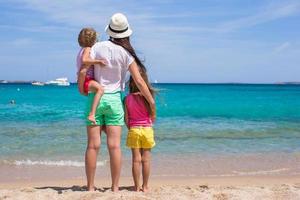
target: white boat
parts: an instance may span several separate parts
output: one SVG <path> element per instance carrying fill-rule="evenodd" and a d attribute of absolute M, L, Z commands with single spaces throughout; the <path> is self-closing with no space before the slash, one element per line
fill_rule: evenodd
<path fill-rule="evenodd" d="M 37 81 L 35 81 L 31 83 L 32 85 L 39 86 L 44 86 L 45 84 L 45 83 Z"/>
<path fill-rule="evenodd" d="M 57 78 L 57 79 L 46 82 L 47 85 L 51 85 L 64 86 L 70 86 L 70 83 L 69 83 L 67 78 L 63 77 L 64 78 Z"/>
<path fill-rule="evenodd" d="M 8 82 L 9 81 L 3 80 L 1 80 L 0 83 L 7 84 Z"/>

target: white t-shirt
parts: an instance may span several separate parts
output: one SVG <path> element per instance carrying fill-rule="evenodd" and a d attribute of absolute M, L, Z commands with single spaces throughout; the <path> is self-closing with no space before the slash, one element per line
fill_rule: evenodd
<path fill-rule="evenodd" d="M 94 77 L 96 81 L 100 83 L 106 93 L 110 93 L 120 91 L 124 91 L 125 87 L 125 79 L 126 73 L 130 64 L 134 61 L 134 57 L 127 51 L 122 47 L 113 43 L 110 41 L 98 42 L 92 46 L 90 53 L 90 57 L 93 59 L 104 59 L 108 62 L 106 66 L 102 67 L 95 65 L 94 70 Z"/>

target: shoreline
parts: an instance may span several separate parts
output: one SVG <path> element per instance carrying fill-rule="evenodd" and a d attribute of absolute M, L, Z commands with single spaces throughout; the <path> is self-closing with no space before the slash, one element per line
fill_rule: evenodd
<path fill-rule="evenodd" d="M 190 154 L 182 155 L 178 154 L 168 155 L 154 153 L 151 163 L 151 177 L 186 177 L 190 178 L 205 177 L 209 178 L 218 177 L 274 176 L 296 176 L 300 175 L 300 153 L 276 153 L 266 154 L 258 153 L 242 155 L 232 155 Z M 12 182 L 20 180 L 32 180 L 65 179 L 81 178 L 85 176 L 84 167 L 84 157 L 79 157 L 80 159 L 74 161 L 68 160 L 54 160 L 49 159 L 30 161 L 4 161 L 0 162 L 0 182 Z M 109 160 L 107 156 L 102 155 L 98 157 L 98 164 L 96 172 L 96 176 L 101 177 L 108 177 L 110 173 Z M 127 177 L 131 177 L 131 156 L 123 156 L 121 176 Z"/>
<path fill-rule="evenodd" d="M 154 176 L 150 175 L 150 185 L 156 186 L 165 185 L 173 185 L 184 186 L 188 185 L 193 186 L 200 185 L 223 186 L 261 186 L 268 185 L 270 186 L 284 184 L 300 184 L 300 174 L 298 175 L 270 175 L 248 176 L 232 176 L 228 177 L 220 176 L 210 177 L 206 176 L 196 177 L 168 176 L 170 177 L 160 176 Z M 76 178 L 72 178 L 68 179 L 62 178 L 58 179 L 30 180 L 17 180 L 9 182 L 0 182 L 0 189 L 10 189 L 22 187 L 31 187 L 54 186 L 56 185 L 61 186 L 66 186 L 79 185 L 84 187 L 86 183 L 85 177 L 80 177 Z M 95 184 L 99 187 L 109 187 L 111 182 L 109 173 L 107 177 L 95 177 Z M 120 178 L 120 187 L 128 187 L 133 186 L 133 180 L 131 176 L 124 176 Z"/>
<path fill-rule="evenodd" d="M 111 192 L 110 187 L 111 182 L 109 164 L 107 163 L 97 167 L 95 183 L 98 191 L 92 192 L 86 192 L 86 181 L 84 167 L 60 166 L 26 165 L 0 165 L 0 199 L 11 200 L 17 199 L 28 200 L 32 200 L 36 199 L 41 200 L 53 199 L 64 200 L 75 200 L 79 199 L 92 200 L 97 199 L 154 200 L 187 199 L 185 200 L 204 199 L 220 200 L 239 199 L 252 200 L 256 199 L 285 200 L 293 200 L 300 199 L 300 153 L 277 154 L 261 154 L 239 155 L 224 156 L 200 155 L 193 157 L 189 155 L 182 156 L 176 155 L 154 156 L 152 165 L 149 185 L 151 189 L 150 193 L 136 192 L 132 191 L 133 182 L 130 169 L 131 165 L 130 159 L 124 159 L 120 180 L 120 192 L 115 193 Z"/>

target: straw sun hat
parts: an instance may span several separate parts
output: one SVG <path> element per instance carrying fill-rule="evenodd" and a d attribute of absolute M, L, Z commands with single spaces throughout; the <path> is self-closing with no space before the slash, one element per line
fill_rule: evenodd
<path fill-rule="evenodd" d="M 129 37 L 132 33 L 132 31 L 128 23 L 128 21 L 125 15 L 121 13 L 116 13 L 111 17 L 109 25 L 105 28 L 106 33 L 113 38 L 122 38 Z"/>

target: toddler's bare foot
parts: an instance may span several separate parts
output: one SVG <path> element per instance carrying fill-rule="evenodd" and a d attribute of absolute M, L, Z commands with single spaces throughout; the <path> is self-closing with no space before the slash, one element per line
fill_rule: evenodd
<path fill-rule="evenodd" d="M 91 114 L 88 116 L 88 120 L 91 121 L 94 126 L 96 124 L 95 115 Z"/>

